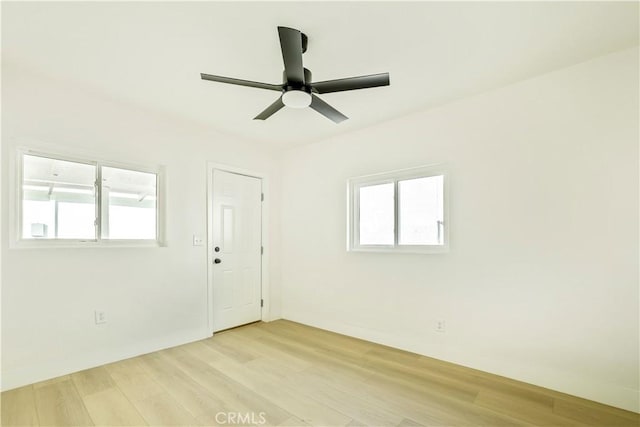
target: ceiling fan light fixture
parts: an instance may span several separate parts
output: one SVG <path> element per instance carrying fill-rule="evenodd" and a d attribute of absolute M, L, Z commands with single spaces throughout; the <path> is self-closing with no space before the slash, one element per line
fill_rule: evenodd
<path fill-rule="evenodd" d="M 304 108 L 308 107 L 311 103 L 312 98 L 310 94 L 302 90 L 289 90 L 282 95 L 282 101 L 287 107 L 296 108 Z"/>

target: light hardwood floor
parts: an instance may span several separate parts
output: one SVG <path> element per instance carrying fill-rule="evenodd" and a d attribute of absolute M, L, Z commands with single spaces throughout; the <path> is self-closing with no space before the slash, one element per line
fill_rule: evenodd
<path fill-rule="evenodd" d="M 640 426 L 640 415 L 515 381 L 406 352 L 287 321 L 282 321 L 258 323 L 217 334 L 212 338 L 84 371 L 2 393 L 2 426 L 40 425 L 44 426 L 199 425 L 237 425 L 239 413 L 244 423 L 289 426 L 526 426 Z"/>

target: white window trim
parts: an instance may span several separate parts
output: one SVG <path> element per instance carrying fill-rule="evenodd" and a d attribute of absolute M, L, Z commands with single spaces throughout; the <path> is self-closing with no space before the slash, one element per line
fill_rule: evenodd
<path fill-rule="evenodd" d="M 347 250 L 351 252 L 375 252 L 398 253 L 445 253 L 449 251 L 450 234 L 449 207 L 449 190 L 450 182 L 448 168 L 442 164 L 418 167 L 362 176 L 349 179 L 347 185 L 347 204 L 348 208 L 347 219 Z M 443 175 L 443 245 L 398 245 L 399 216 L 398 211 L 398 181 L 410 179 L 434 176 Z M 386 183 L 394 183 L 394 245 L 359 245 L 359 189 L 364 186 L 378 185 Z"/>
<path fill-rule="evenodd" d="M 165 219 L 166 215 L 165 202 L 165 167 L 126 163 L 94 158 L 92 160 L 62 153 L 56 150 L 41 150 L 23 147 L 17 147 L 14 159 L 14 181 L 11 186 L 11 200 L 14 207 L 11 211 L 13 218 L 10 218 L 10 248 L 14 249 L 27 248 L 63 248 L 86 247 L 162 247 L 166 246 L 165 235 Z M 22 227 L 23 177 L 23 155 L 39 156 L 59 160 L 92 165 L 96 167 L 96 182 L 101 182 L 101 167 L 110 167 L 155 174 L 156 178 L 156 239 L 105 239 L 101 237 L 102 218 L 99 214 L 103 208 L 102 195 L 102 186 L 98 185 L 96 189 L 96 239 L 24 239 Z"/>

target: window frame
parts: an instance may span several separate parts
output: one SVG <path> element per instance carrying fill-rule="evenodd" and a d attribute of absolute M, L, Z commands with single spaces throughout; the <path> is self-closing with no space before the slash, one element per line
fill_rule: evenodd
<path fill-rule="evenodd" d="M 82 157 L 60 153 L 59 151 L 43 150 L 20 147 L 16 148 L 15 165 L 15 182 L 12 186 L 13 194 L 13 203 L 15 207 L 12 211 L 14 217 L 12 223 L 13 238 L 11 240 L 10 248 L 55 248 L 78 247 L 160 247 L 165 246 L 165 170 L 164 166 L 157 166 L 153 167 L 136 164 L 117 162 L 101 159 Z M 28 239 L 23 237 L 23 220 L 22 216 L 23 204 L 24 157 L 25 155 L 90 165 L 96 168 L 95 179 L 95 239 L 61 239 L 57 238 L 45 239 Z M 156 239 L 114 239 L 102 238 L 103 211 L 109 207 L 103 202 L 102 191 L 102 185 L 98 185 L 102 180 L 102 167 L 118 168 L 137 172 L 150 173 L 156 175 Z"/>
<path fill-rule="evenodd" d="M 449 189 L 450 183 L 448 167 L 443 164 L 436 164 L 355 177 L 348 179 L 347 186 L 347 251 L 352 252 L 416 253 L 426 254 L 433 253 L 445 253 L 449 251 L 449 231 L 450 227 L 449 214 Z M 443 245 L 398 245 L 400 225 L 398 182 L 413 179 L 424 178 L 443 175 L 443 218 L 442 222 L 443 232 Z M 394 245 L 360 245 L 359 240 L 359 234 L 360 228 L 359 223 L 360 209 L 359 188 L 389 183 L 394 183 Z"/>

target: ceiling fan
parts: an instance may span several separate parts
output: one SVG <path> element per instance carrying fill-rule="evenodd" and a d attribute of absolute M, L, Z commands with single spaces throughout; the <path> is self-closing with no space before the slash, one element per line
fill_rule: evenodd
<path fill-rule="evenodd" d="M 284 64 L 283 84 L 270 84 L 207 74 L 201 73 L 201 79 L 206 80 L 277 91 L 281 92 L 281 96 L 272 104 L 253 119 L 265 120 L 285 106 L 293 108 L 304 108 L 309 106 L 337 124 L 348 118 L 315 95 L 319 94 L 369 88 L 389 85 L 389 73 L 384 73 L 338 79 L 319 82 L 312 82 L 312 72 L 303 67 L 302 55 L 307 49 L 307 36 L 298 30 L 286 27 L 278 27 L 279 36 Z"/>

